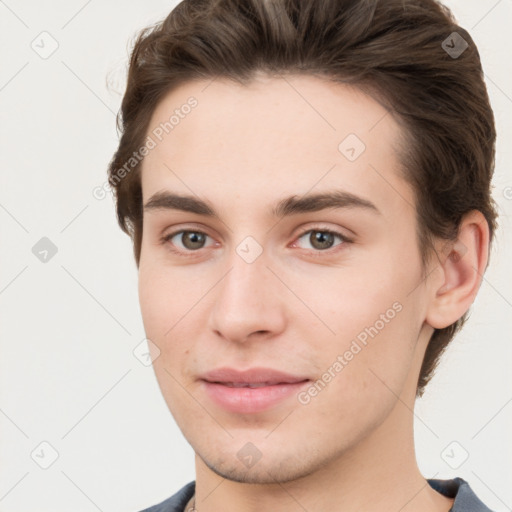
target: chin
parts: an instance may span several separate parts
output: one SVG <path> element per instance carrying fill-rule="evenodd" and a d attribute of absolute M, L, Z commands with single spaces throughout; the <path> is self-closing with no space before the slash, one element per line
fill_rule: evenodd
<path fill-rule="evenodd" d="M 237 460 L 233 463 L 229 463 L 224 459 L 219 459 L 215 460 L 211 457 L 207 458 L 198 453 L 198 455 L 206 466 L 213 472 L 221 477 L 234 482 L 252 484 L 282 484 L 300 479 L 308 476 L 324 465 L 320 460 L 316 464 L 312 461 L 308 465 L 308 460 L 303 458 L 300 462 L 296 458 L 291 458 L 286 461 L 275 459 L 276 460 L 263 459 L 263 457 L 250 468 L 244 468 L 242 463 Z"/>

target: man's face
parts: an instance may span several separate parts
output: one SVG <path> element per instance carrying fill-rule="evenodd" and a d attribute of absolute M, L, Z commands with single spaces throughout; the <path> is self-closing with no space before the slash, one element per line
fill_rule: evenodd
<path fill-rule="evenodd" d="M 395 148 L 400 136 L 399 127 L 383 107 L 357 90 L 304 75 L 283 79 L 261 78 L 244 87 L 222 80 L 188 83 L 168 94 L 153 113 L 148 134 L 157 144 L 144 159 L 142 174 L 143 203 L 147 205 L 158 192 L 185 195 L 207 203 L 216 216 L 162 207 L 145 209 L 139 275 L 139 295 L 146 335 L 160 352 L 153 364 L 162 393 L 176 421 L 202 462 L 217 473 L 232 480 L 252 482 L 282 482 L 303 476 L 355 452 L 373 439 L 398 435 L 406 403 L 412 404 L 421 360 L 431 328 L 424 323 L 427 300 L 416 239 L 413 191 L 399 175 L 399 163 Z M 280 211 L 276 217 L 272 210 L 286 198 L 304 199 L 308 196 L 336 192 L 352 194 L 342 207 L 319 209 L 320 200 L 301 204 L 307 208 Z M 175 113 L 174 127 L 165 134 L 160 127 Z M 182 107 L 192 95 L 197 101 L 195 108 Z M 211 374 L 222 368 L 236 372 Z M 286 372 L 288 379 L 271 372 Z M 254 369 L 254 373 L 235 374 Z"/>

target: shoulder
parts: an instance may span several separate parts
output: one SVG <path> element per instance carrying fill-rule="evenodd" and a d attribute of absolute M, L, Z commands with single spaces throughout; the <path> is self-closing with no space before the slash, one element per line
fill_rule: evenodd
<path fill-rule="evenodd" d="M 450 512 L 493 512 L 479 499 L 466 481 L 461 478 L 457 478 L 449 480 L 429 479 L 428 482 L 433 489 L 450 498 L 455 498 L 453 506 Z M 187 484 L 169 498 L 160 503 L 143 510 L 142 512 L 181 512 L 194 493 L 195 489 L 195 480 Z"/>
<path fill-rule="evenodd" d="M 427 480 L 430 485 L 433 489 L 450 498 L 455 498 L 453 506 L 450 512 L 492 512 L 476 495 L 467 482 L 460 477 L 448 480 L 432 479 Z"/>
<path fill-rule="evenodd" d="M 182 512 L 185 506 L 195 492 L 195 480 L 187 484 L 172 496 L 160 503 L 143 510 L 142 512 Z"/>

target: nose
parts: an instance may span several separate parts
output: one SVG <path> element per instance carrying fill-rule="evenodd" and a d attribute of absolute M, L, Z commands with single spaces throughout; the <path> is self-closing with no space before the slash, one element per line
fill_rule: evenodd
<path fill-rule="evenodd" d="M 238 343 L 242 343 L 257 339 L 266 339 L 274 337 L 284 330 L 286 322 L 285 301 L 288 299 L 284 285 L 276 276 L 276 270 L 269 268 L 269 263 L 263 254 L 250 264 L 235 252 L 230 261 L 229 270 L 215 288 L 213 306 L 209 316 L 209 328 L 225 340 Z"/>

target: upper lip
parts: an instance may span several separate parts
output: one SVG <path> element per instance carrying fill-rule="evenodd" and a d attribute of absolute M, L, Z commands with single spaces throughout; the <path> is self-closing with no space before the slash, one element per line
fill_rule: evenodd
<path fill-rule="evenodd" d="M 201 375 L 200 379 L 210 382 L 227 383 L 235 383 L 260 384 L 264 383 L 270 385 L 284 383 L 295 383 L 309 380 L 307 377 L 294 375 L 273 369 L 261 367 L 256 367 L 241 371 L 227 367 L 223 367 L 208 372 Z"/>

